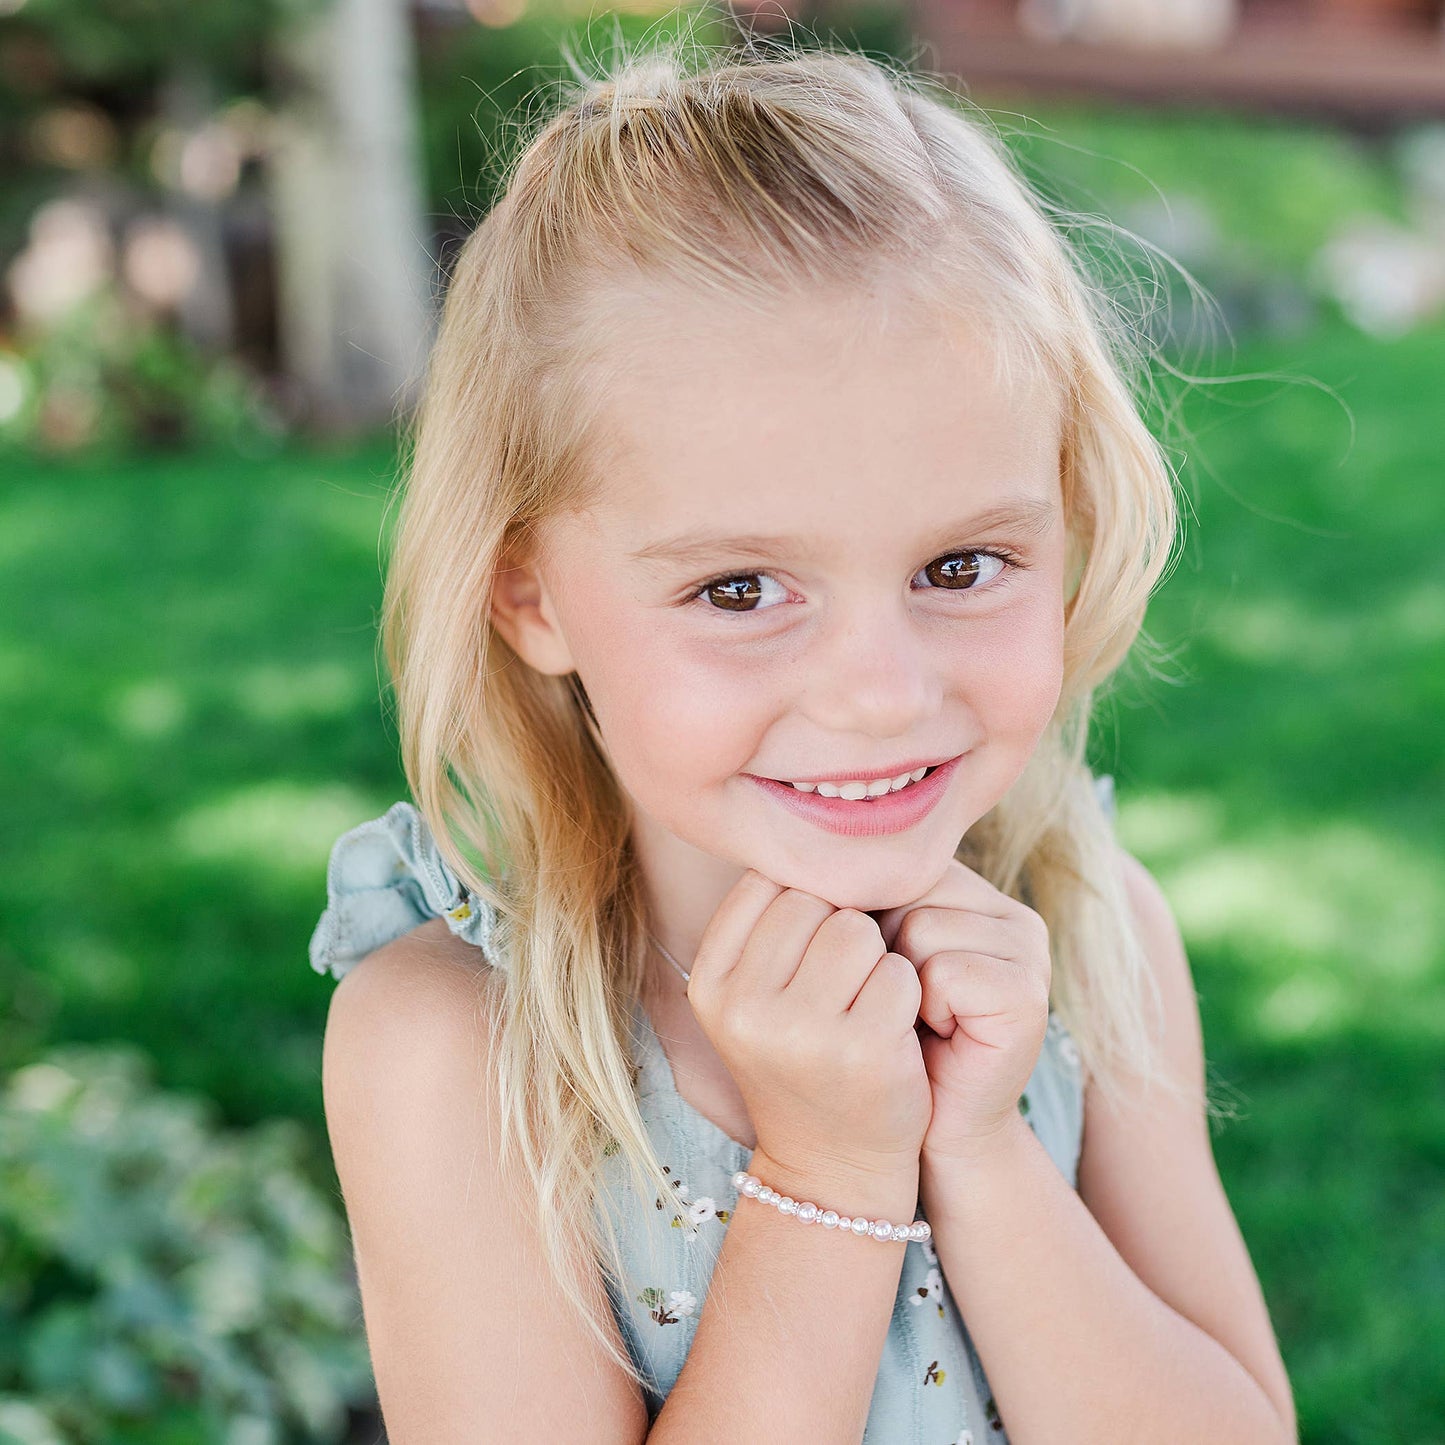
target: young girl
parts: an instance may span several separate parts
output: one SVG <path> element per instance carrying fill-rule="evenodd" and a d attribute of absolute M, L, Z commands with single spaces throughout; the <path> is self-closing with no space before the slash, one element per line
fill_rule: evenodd
<path fill-rule="evenodd" d="M 392 1445 L 488 1441 L 1131 1442 L 1277 1445 L 1295 1438 L 1293 1404 L 1261 1292 L 1211 1158 L 1198 1008 L 1177 930 L 1155 881 L 1112 840 L 1108 802 L 1083 763 L 1092 696 L 1127 654 L 1175 537 L 1172 477 L 1132 402 L 1124 329 L 990 132 L 920 81 L 848 52 L 744 53 L 690 69 L 663 48 L 580 88 L 539 130 L 458 259 L 417 425 L 382 617 L 411 802 L 400 802 L 336 842 L 310 962 L 337 977 L 323 1057 L 327 1123 L 354 1239 L 368 1342 Z"/>

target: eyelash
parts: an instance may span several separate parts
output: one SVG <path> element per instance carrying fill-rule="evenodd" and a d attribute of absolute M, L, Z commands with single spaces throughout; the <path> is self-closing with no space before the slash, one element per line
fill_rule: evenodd
<path fill-rule="evenodd" d="M 953 588 L 933 586 L 923 589 L 953 592 L 966 595 L 979 591 L 986 591 L 1003 582 L 1010 571 L 1022 569 L 1028 565 L 1018 554 L 1006 547 L 956 549 L 939 555 L 934 561 L 957 556 L 979 556 L 992 557 L 1002 562 L 1005 569 L 995 578 L 981 587 Z M 708 590 L 722 583 L 752 577 L 772 577 L 771 572 L 755 571 L 736 571 L 717 575 L 701 583 L 683 599 L 684 605 L 699 601 Z M 708 607 L 704 609 L 724 615 L 754 615 L 772 609 L 758 608 L 736 610 L 718 607 Z"/>

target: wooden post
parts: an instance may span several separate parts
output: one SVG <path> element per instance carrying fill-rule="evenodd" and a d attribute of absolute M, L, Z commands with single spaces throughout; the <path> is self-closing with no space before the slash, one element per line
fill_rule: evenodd
<path fill-rule="evenodd" d="M 425 220 L 415 96 L 415 59 L 407 0 L 336 0 L 319 16 L 285 34 L 274 56 L 285 101 L 270 176 L 276 221 L 280 343 L 283 366 L 300 393 L 310 420 L 320 429 L 350 430 L 384 424 L 409 409 L 417 391 L 433 324 L 429 230 Z"/>

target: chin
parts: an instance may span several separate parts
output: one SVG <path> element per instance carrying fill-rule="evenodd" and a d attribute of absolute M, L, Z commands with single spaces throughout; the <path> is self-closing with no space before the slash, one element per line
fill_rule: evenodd
<path fill-rule="evenodd" d="M 817 895 L 838 909 L 848 908 L 873 913 L 908 905 L 921 897 L 942 877 L 953 857 L 952 851 L 924 867 L 880 869 L 862 861 L 850 867 L 837 867 L 824 871 L 781 869 L 773 870 L 765 862 L 748 864 L 781 885 Z"/>

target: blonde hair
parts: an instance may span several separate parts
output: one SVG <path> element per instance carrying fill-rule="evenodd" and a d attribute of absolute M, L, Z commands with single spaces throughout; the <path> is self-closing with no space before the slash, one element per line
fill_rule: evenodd
<path fill-rule="evenodd" d="M 583 503 L 595 485 L 607 355 L 619 343 L 605 308 L 610 288 L 673 285 L 759 308 L 806 288 L 887 284 L 987 329 L 1001 368 L 1021 364 L 1051 379 L 1064 401 L 1061 482 L 1072 552 L 1061 702 L 1023 775 L 960 843 L 956 856 L 1041 913 L 1051 933 L 1055 1006 L 1105 1100 L 1116 1103 L 1126 1074 L 1164 1084 L 1147 1007 L 1153 983 L 1131 921 L 1110 829 L 1084 759 L 1094 695 L 1135 643 L 1151 592 L 1169 567 L 1177 523 L 1172 474 L 1132 395 L 1139 357 L 1129 324 L 1012 163 L 1000 138 L 926 78 L 849 51 L 823 47 L 767 56 L 748 46 L 689 66 L 675 41 L 618 60 L 603 77 L 578 76 L 520 152 L 500 198 L 460 249 L 413 434 L 381 621 L 406 775 L 418 807 L 465 887 L 497 911 L 493 1052 L 504 1109 L 503 1167 L 520 1163 L 539 1200 L 544 1240 L 561 1288 L 618 1363 L 639 1378 L 592 1308 L 585 1269 L 622 1273 L 615 1232 L 593 1213 L 601 1154 L 621 1150 L 642 1200 L 673 1197 L 638 1112 L 628 1013 L 643 987 L 647 923 L 624 798 L 597 745 L 577 676 L 547 676 L 523 664 L 489 622 L 493 573 L 546 515 Z"/>

